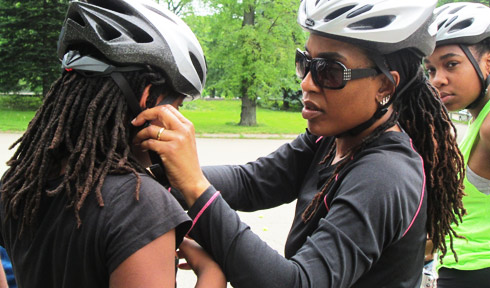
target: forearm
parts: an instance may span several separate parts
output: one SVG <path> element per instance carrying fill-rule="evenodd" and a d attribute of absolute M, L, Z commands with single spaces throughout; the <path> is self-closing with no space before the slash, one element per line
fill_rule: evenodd
<path fill-rule="evenodd" d="M 198 199 L 195 205 L 200 207 L 208 205 L 224 205 L 228 207 L 221 214 L 213 216 L 213 219 L 221 219 L 224 221 L 217 221 L 212 224 L 213 220 L 206 219 L 201 224 L 199 217 L 194 217 L 196 225 L 191 231 L 190 235 L 210 253 L 223 270 L 228 279 L 234 287 L 253 287 L 257 288 L 262 287 L 302 287 L 299 283 L 300 267 L 292 261 L 287 260 L 264 242 L 256 235 L 250 231 L 249 227 L 240 221 L 237 214 L 220 198 L 217 204 L 209 204 L 207 196 L 216 195 L 211 187 L 202 198 Z M 199 211 L 195 211 L 191 208 L 189 212 L 193 216 L 200 215 Z M 200 203 L 204 200 L 206 203 Z M 207 207 L 214 210 L 215 208 Z"/>
<path fill-rule="evenodd" d="M 223 273 L 217 264 L 213 265 L 210 265 L 207 267 L 197 275 L 197 282 L 195 288 L 218 288 L 223 287 L 223 288 L 227 286 L 227 282 L 225 277 Z"/>

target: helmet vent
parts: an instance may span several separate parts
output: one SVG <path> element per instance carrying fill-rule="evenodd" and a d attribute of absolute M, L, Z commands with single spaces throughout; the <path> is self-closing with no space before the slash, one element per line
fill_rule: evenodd
<path fill-rule="evenodd" d="M 126 7 L 123 3 L 123 1 L 94 0 L 90 0 L 85 2 L 108 10 L 126 15 L 132 15 L 131 10 Z"/>
<path fill-rule="evenodd" d="M 455 16 L 454 16 L 445 23 L 444 27 L 447 27 L 453 23 L 458 17 L 457 15 Z"/>
<path fill-rule="evenodd" d="M 437 12 L 436 16 L 438 16 L 444 12 L 446 10 L 450 8 L 451 7 L 446 6 L 446 7 L 443 6 L 438 9 L 441 9 Z"/>
<path fill-rule="evenodd" d="M 463 6 L 461 6 L 457 7 L 452 10 L 447 13 L 449 14 L 454 14 L 456 13 L 460 10 L 466 6 L 461 5 Z"/>
<path fill-rule="evenodd" d="M 80 26 L 85 27 L 86 25 L 83 19 L 79 13 L 72 13 L 71 15 L 67 16 L 67 19 L 69 19 L 75 22 L 80 25 Z"/>
<path fill-rule="evenodd" d="M 324 21 L 327 22 L 328 22 L 337 18 L 341 15 L 345 13 L 355 7 L 357 5 L 350 5 L 337 10 L 331 13 L 324 18 Z"/>
<path fill-rule="evenodd" d="M 374 17 L 362 20 L 355 23 L 349 25 L 348 28 L 355 30 L 363 30 L 378 29 L 383 28 L 389 25 L 394 21 L 396 17 L 394 16 L 381 16 L 377 17 Z"/>
<path fill-rule="evenodd" d="M 449 33 L 453 33 L 466 28 L 470 26 L 474 21 L 473 17 L 472 19 L 467 19 L 456 24 L 452 27 L 451 28 L 448 32 Z"/>
<path fill-rule="evenodd" d="M 446 23 L 447 19 L 445 19 L 445 20 L 440 23 L 439 23 L 437 28 L 438 30 Z"/>
<path fill-rule="evenodd" d="M 163 12 L 159 10 L 154 8 L 154 7 L 148 5 L 144 5 L 143 3 L 143 6 L 149 10 L 150 10 L 155 13 L 156 13 L 161 16 L 169 20 L 178 25 L 179 24 L 175 22 L 172 18 L 168 17 L 169 16 L 163 13 Z"/>
<path fill-rule="evenodd" d="M 204 75 L 203 70 L 202 72 L 201 66 L 198 60 L 194 54 L 193 53 L 189 53 L 192 63 L 198 74 L 201 82 L 203 81 Z"/>
<path fill-rule="evenodd" d="M 352 18 L 357 16 L 372 9 L 373 7 L 373 5 L 366 5 L 350 13 L 345 17 L 349 18 Z"/>
<path fill-rule="evenodd" d="M 96 30 L 97 32 L 103 40 L 108 41 L 115 39 L 121 36 L 121 33 L 106 23 L 99 21 L 96 26 Z"/>

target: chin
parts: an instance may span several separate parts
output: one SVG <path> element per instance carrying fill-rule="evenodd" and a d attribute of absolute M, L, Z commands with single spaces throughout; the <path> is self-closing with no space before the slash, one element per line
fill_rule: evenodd
<path fill-rule="evenodd" d="M 308 122 L 308 129 L 311 134 L 318 136 L 325 136 L 325 137 L 337 135 L 335 133 L 323 125 L 317 125 L 319 124 L 313 125 Z"/>

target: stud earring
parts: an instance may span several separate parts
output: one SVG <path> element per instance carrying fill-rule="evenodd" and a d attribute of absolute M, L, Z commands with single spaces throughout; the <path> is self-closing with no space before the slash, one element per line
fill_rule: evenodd
<path fill-rule="evenodd" d="M 389 101 L 391 97 L 391 95 L 388 95 L 382 99 L 379 103 L 383 106 L 387 104 Z"/>

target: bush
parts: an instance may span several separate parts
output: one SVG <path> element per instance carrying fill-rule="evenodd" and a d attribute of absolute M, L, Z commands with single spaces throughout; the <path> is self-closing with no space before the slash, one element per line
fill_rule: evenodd
<path fill-rule="evenodd" d="M 0 94 L 0 108 L 4 109 L 15 110 L 21 110 L 34 111 L 38 109 L 42 103 L 42 98 L 39 96 L 19 94 L 12 94 L 10 95 Z"/>

